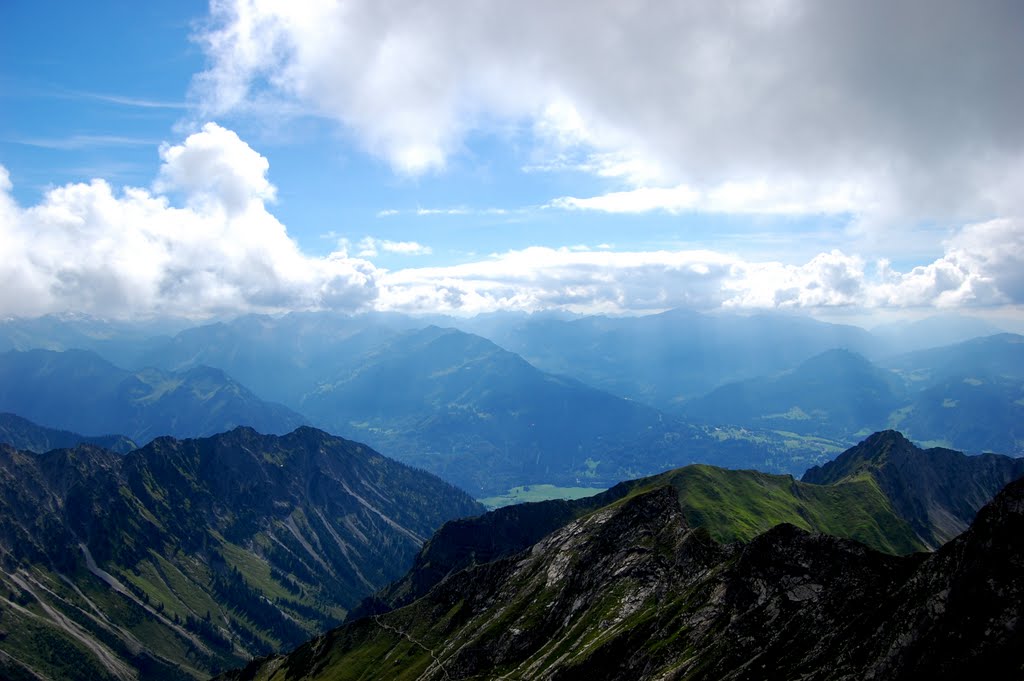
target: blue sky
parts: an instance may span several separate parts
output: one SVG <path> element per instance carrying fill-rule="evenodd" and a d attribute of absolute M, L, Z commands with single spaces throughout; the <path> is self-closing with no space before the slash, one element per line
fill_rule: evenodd
<path fill-rule="evenodd" d="M 316 308 L 470 314 L 501 309 L 641 313 L 682 306 L 705 310 L 800 310 L 815 314 L 918 314 L 959 308 L 1018 317 L 1024 290 L 1024 227 L 1019 182 L 1024 180 L 1024 132 L 1018 120 L 1024 93 L 1020 6 L 1015 4 L 911 3 L 891 11 L 885 3 L 744 2 L 716 8 L 703 3 L 519 2 L 272 3 L 261 0 L 161 3 L 15 2 L 0 5 L 0 232 L 7 253 L 0 268 L 0 314 L 27 315 L 74 311 L 113 317 L 222 314 Z"/>

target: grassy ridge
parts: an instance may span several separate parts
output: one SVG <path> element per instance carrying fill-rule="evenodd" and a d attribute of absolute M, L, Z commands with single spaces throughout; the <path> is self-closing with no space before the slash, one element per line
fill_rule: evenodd
<path fill-rule="evenodd" d="M 687 523 L 694 527 L 705 527 L 717 541 L 748 541 L 778 524 L 789 523 L 805 529 L 858 540 L 877 550 L 897 555 L 925 549 L 909 525 L 897 516 L 888 500 L 874 480 L 867 476 L 838 484 L 825 486 L 799 482 L 788 476 L 774 475 L 753 471 L 734 471 L 703 465 L 693 465 L 640 481 L 632 494 L 642 493 L 666 484 L 676 488 Z"/>

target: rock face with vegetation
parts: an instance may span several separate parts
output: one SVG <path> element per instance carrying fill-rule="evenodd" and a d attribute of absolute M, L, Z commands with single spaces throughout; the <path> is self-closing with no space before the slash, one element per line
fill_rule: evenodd
<path fill-rule="evenodd" d="M 822 484 L 753 472 L 694 466 L 622 484 L 590 499 L 526 504 L 448 523 L 424 546 L 407 576 L 362 603 L 347 624 L 284 655 L 261 660 L 223 677 L 236 680 L 497 678 L 604 679 L 920 678 L 921 673 L 952 680 L 977 668 L 996 678 L 1016 678 L 1024 659 L 1018 614 L 1024 593 L 1017 576 L 1024 565 L 1024 482 L 1013 483 L 979 515 L 977 510 L 1018 473 L 1019 460 L 993 456 L 972 457 L 944 450 L 919 450 L 894 431 L 875 434 L 822 470 L 808 473 Z M 916 551 L 945 541 L 950 516 L 975 521 L 974 527 L 930 555 Z M 930 514 L 905 501 L 919 492 Z"/>
<path fill-rule="evenodd" d="M 873 435 L 823 466 L 810 468 L 801 479 L 805 482 L 819 484 L 833 484 L 845 481 L 871 480 L 882 490 L 898 514 L 910 524 L 918 538 L 930 548 L 937 547 L 965 530 L 981 507 L 1004 485 L 1024 475 L 1024 459 L 992 454 L 967 456 L 962 453 L 942 448 L 921 449 L 897 432 L 885 431 Z"/>
<path fill-rule="evenodd" d="M 970 529 L 934 553 L 898 557 L 877 552 L 860 543 L 780 524 L 744 543 L 718 543 L 707 530 L 690 525 L 675 489 L 667 485 L 630 495 L 567 524 L 521 553 L 453 573 L 421 598 L 404 608 L 355 621 L 305 644 L 288 655 L 261 660 L 221 678 L 242 681 L 378 679 L 822 679 L 1019 678 L 1024 666 L 1024 629 L 1019 620 L 1024 594 L 1019 575 L 1024 563 L 1024 482 L 1015 482 L 984 508 Z"/>
<path fill-rule="evenodd" d="M 242 428 L 210 438 L 182 441 L 165 436 L 123 456 L 88 445 L 38 454 L 0 447 L 0 678 L 180 679 L 205 677 L 258 655 L 292 647 L 337 623 L 364 597 L 403 574 L 424 541 L 445 521 L 484 510 L 467 495 L 439 479 L 390 460 L 362 445 L 306 427 L 280 438 Z"/>
<path fill-rule="evenodd" d="M 898 555 L 940 545 L 966 529 L 978 511 L 1001 487 L 1024 474 L 1024 460 L 994 454 L 971 456 L 949 450 L 918 448 L 897 432 L 889 431 L 874 434 L 824 467 L 809 470 L 802 481 L 753 471 L 732 471 L 697 465 L 646 478 L 623 482 L 601 494 L 573 501 L 558 500 L 512 506 L 446 523 L 422 549 L 409 574 L 366 600 L 350 614 L 350 618 L 389 611 L 421 597 L 446 576 L 461 569 L 516 554 L 568 522 L 639 491 L 667 485 L 677 490 L 682 511 L 690 524 L 705 528 L 719 541 L 748 540 L 779 523 L 789 523 L 806 530 L 855 539 L 879 551 Z"/>

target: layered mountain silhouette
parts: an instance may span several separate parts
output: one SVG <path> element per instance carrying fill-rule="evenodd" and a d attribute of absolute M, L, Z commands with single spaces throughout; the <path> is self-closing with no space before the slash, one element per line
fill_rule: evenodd
<path fill-rule="evenodd" d="M 681 407 L 686 416 L 698 422 L 739 425 L 852 443 L 868 433 L 884 428 L 898 428 L 918 440 L 973 452 L 995 451 L 1013 454 L 1024 454 L 1024 387 L 1021 368 L 1024 364 L 1024 336 L 1001 334 L 946 347 L 909 353 L 877 364 L 849 350 L 829 350 L 777 375 L 754 378 L 721 386 L 705 396 L 688 401 Z"/>
<path fill-rule="evenodd" d="M 608 487 L 619 481 L 701 460 L 731 467 L 757 467 L 797 473 L 832 454 L 828 449 L 787 443 L 778 434 L 726 432 L 686 424 L 651 407 L 595 389 L 568 378 L 542 372 L 518 356 L 481 337 L 451 329 L 430 327 L 401 334 L 363 357 L 350 368 L 324 380 L 299 406 L 313 421 L 330 430 L 350 434 L 403 461 L 431 471 L 478 496 L 502 492 L 516 485 L 539 483 Z"/>
<path fill-rule="evenodd" d="M 684 410 L 687 415 L 699 420 L 723 423 L 750 424 L 808 434 L 827 434 L 834 437 L 846 438 L 871 425 L 883 426 L 888 422 L 889 416 L 903 402 L 904 386 L 895 374 L 874 365 L 861 355 L 845 350 L 829 350 L 776 377 L 753 379 L 720 387 L 703 397 L 685 405 Z"/>
<path fill-rule="evenodd" d="M 778 481 L 753 479 L 748 472 L 685 469 L 618 487 L 594 499 L 501 509 L 475 519 L 449 523 L 426 545 L 408 576 L 363 606 L 363 616 L 282 656 L 260 660 L 220 678 L 237 680 L 546 678 L 629 679 L 679 678 L 702 679 L 1018 678 L 1024 666 L 1024 631 L 1018 622 L 1024 599 L 1019 573 L 1024 564 L 1024 481 L 1012 482 L 975 516 L 969 529 L 931 554 L 896 555 L 891 544 L 884 553 L 835 534 L 861 530 L 853 498 L 883 532 L 878 537 L 915 536 L 912 518 L 937 518 L 960 507 L 978 509 L 976 490 L 996 490 L 1017 472 L 992 459 L 936 450 L 917 450 L 897 433 L 878 433 L 817 474 L 829 485 L 790 482 L 788 501 Z M 885 487 L 897 488 L 923 474 L 945 481 L 952 490 L 958 477 L 967 480 L 965 500 L 932 496 L 927 505 L 944 513 L 919 515 L 914 507 L 886 497 Z M 834 523 L 829 534 L 818 533 L 824 523 Z M 930 527 L 933 538 L 944 530 Z"/>
<path fill-rule="evenodd" d="M 307 423 L 303 417 L 284 406 L 263 401 L 218 369 L 200 366 L 181 372 L 171 373 L 155 369 L 145 369 L 134 372 L 119 368 L 91 352 L 78 350 L 60 351 L 32 350 L 23 352 L 15 351 L 0 354 L 0 410 L 11 412 L 44 426 L 93 435 L 120 433 L 141 444 L 162 435 L 185 437 L 210 435 L 242 425 L 254 427 L 264 432 L 282 434 Z"/>
<path fill-rule="evenodd" d="M 0 445 L 0 678 L 157 679 L 203 678 L 256 655 L 291 647 L 338 622 L 364 597 L 402 575 L 422 544 L 444 521 L 483 511 L 468 495 L 428 474 L 389 460 L 363 445 L 305 427 L 280 437 L 241 428 L 211 438 L 184 440 L 162 437 L 124 456 L 87 445 L 37 454 Z"/>
<path fill-rule="evenodd" d="M 26 450 L 40 453 L 60 448 L 70 448 L 80 444 L 89 444 L 120 453 L 126 453 L 136 448 L 136 443 L 122 435 L 85 436 L 68 431 L 46 428 L 14 414 L 0 412 L 0 443 L 6 443 L 16 449 Z"/>
<path fill-rule="evenodd" d="M 661 314 L 625 318 L 591 317 L 575 319 L 497 317 L 470 324 L 470 328 L 523 357 L 542 370 L 572 377 L 598 388 L 645 403 L 674 414 L 683 400 L 700 396 L 725 383 L 777 373 L 831 348 L 846 348 L 867 354 L 876 344 L 869 333 L 857 327 L 831 324 L 804 317 L 780 315 L 711 315 L 682 310 L 672 310 Z"/>
<path fill-rule="evenodd" d="M 1008 333 L 1003 333 L 973 339 L 956 344 L 903 354 L 882 361 L 881 365 L 899 372 L 914 381 L 930 384 L 949 378 L 975 375 L 982 377 L 1001 377 L 1018 380 L 1024 379 L 1024 336 Z"/>

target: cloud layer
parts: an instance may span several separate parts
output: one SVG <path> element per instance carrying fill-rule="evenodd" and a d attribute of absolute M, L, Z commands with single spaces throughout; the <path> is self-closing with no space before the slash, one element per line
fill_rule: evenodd
<path fill-rule="evenodd" d="M 1024 212 L 1024 128 L 1017 119 L 1024 108 L 1024 42 L 1019 38 L 1024 6 L 1011 0 L 971 3 L 949 0 L 882 1 L 746 0 L 716 3 L 624 3 L 613 0 L 459 2 L 418 0 L 279 3 L 272 0 L 214 0 L 209 27 L 198 36 L 212 63 L 195 81 L 194 94 L 206 113 L 295 109 L 336 120 L 362 147 L 409 174 L 437 169 L 461 151 L 469 133 L 513 124 L 534 131 L 536 169 L 574 167 L 620 184 L 611 196 L 567 197 L 554 205 L 610 211 L 666 209 L 753 212 L 858 212 L 896 224 L 901 220 L 979 220 Z"/>
<path fill-rule="evenodd" d="M 409 257 L 431 253 L 428 244 L 365 237 L 353 247 L 343 240 L 338 250 L 323 258 L 303 254 L 268 207 L 275 194 L 267 160 L 231 131 L 210 122 L 179 144 L 160 147 L 162 162 L 152 189 L 127 188 L 117 191 L 102 179 L 53 188 L 38 205 L 23 208 L 14 201 L 8 172 L 0 165 L 0 315 L 29 315 L 73 311 L 111 317 L 172 314 L 190 316 L 301 309 L 364 310 L 371 309 L 468 314 L 497 310 L 562 309 L 583 312 L 641 312 L 683 307 L 705 310 L 944 307 L 1024 305 L 1024 220 L 1003 218 L 968 224 L 943 244 L 943 256 L 903 273 L 885 261 L 872 262 L 838 250 L 819 254 L 802 264 L 756 261 L 708 250 L 622 252 L 605 245 L 560 248 L 528 247 L 457 265 L 386 270 L 366 259 L 381 255 Z"/>
<path fill-rule="evenodd" d="M 153 191 L 128 187 L 117 193 L 104 179 L 53 188 L 38 205 L 23 210 L 13 202 L 8 172 L 0 167 L 0 234 L 4 252 L 0 262 L 0 314 L 29 315 L 77 310 L 103 316 L 162 315 L 202 316 L 225 312 L 320 307 L 356 310 L 371 303 L 376 296 L 374 266 L 340 252 L 321 259 L 303 255 L 282 224 L 267 210 L 265 202 L 274 196 L 274 188 L 266 178 L 268 162 L 231 131 L 210 123 L 178 145 L 161 147 L 162 165 Z M 184 206 L 175 208 L 168 195 L 182 197 Z"/>

